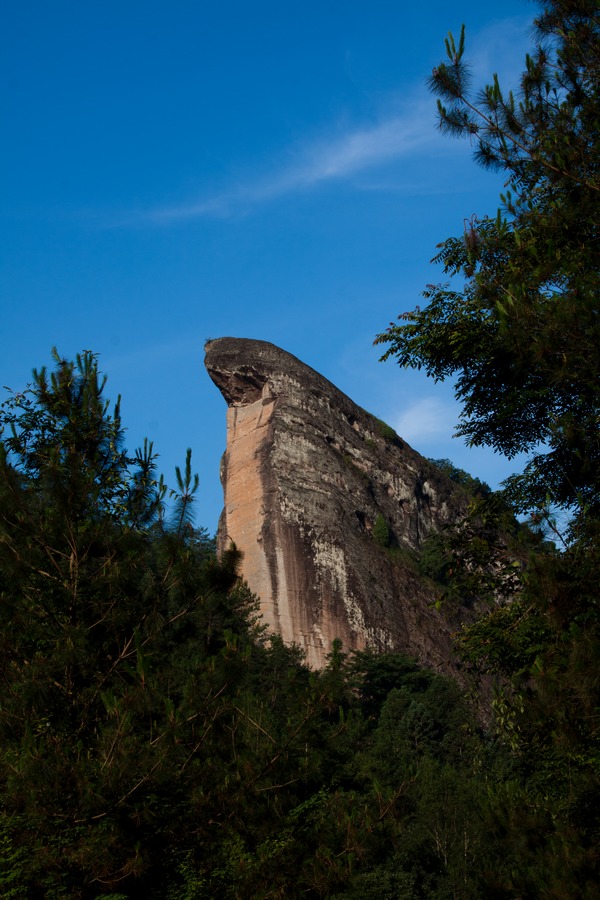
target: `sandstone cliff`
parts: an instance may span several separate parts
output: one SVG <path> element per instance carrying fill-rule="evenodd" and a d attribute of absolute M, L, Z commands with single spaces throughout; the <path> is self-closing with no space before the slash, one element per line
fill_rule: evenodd
<path fill-rule="evenodd" d="M 227 401 L 227 448 L 222 461 L 224 508 L 219 525 L 218 543 L 221 549 L 233 541 L 243 553 L 242 574 L 261 601 L 261 613 L 269 628 L 304 649 L 310 666 L 322 667 L 334 639 L 340 637 L 346 649 L 402 650 L 418 658 L 421 663 L 444 672 L 454 671 L 451 634 L 457 625 L 430 606 L 435 597 L 435 587 L 418 575 L 413 559 L 427 535 L 456 519 L 465 509 L 465 498 L 453 482 L 399 438 L 391 429 L 352 402 L 328 380 L 290 354 L 269 343 L 246 339 L 223 338 L 207 342 L 205 363 L 209 374 Z M 390 548 L 380 546 L 387 529 Z"/>

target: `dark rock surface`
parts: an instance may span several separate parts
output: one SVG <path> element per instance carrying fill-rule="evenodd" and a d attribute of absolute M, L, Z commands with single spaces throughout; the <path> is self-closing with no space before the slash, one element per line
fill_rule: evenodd
<path fill-rule="evenodd" d="M 457 519 L 465 511 L 466 497 L 449 478 L 405 443 L 390 428 L 352 402 L 328 380 L 290 354 L 269 343 L 246 339 L 223 338 L 207 342 L 205 363 L 209 374 L 227 401 L 227 446 L 221 472 L 225 501 L 217 540 L 221 549 L 233 541 L 243 553 L 242 574 L 261 601 L 261 613 L 270 629 L 305 649 L 310 666 L 323 666 L 334 639 L 340 637 L 346 650 L 367 648 L 408 652 L 422 663 L 441 672 L 454 672 L 451 635 L 458 623 L 431 607 L 437 589 L 418 573 L 414 560 L 426 535 Z M 386 523 L 391 547 L 385 548 L 375 539 Z"/>

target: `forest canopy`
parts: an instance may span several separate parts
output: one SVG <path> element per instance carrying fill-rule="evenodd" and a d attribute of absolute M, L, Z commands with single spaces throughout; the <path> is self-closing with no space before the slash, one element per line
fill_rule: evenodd
<path fill-rule="evenodd" d="M 471 769 L 472 748 L 481 745 L 474 719 L 457 685 L 401 655 L 345 654 L 337 641 L 323 672 L 310 672 L 297 649 L 265 634 L 257 619 L 257 600 L 237 575 L 239 555 L 233 547 L 217 561 L 212 540 L 192 523 L 195 480 L 189 452 L 166 512 L 167 487 L 157 474 L 151 442 L 133 454 L 126 452 L 119 402 L 109 403 L 97 357 L 87 350 L 71 362 L 54 353 L 54 368 L 35 371 L 31 387 L 8 396 L 0 411 L 0 621 L 2 696 L 0 704 L 0 886 L 3 898 L 152 898 L 354 896 L 355 890 L 380 895 L 402 889 L 412 896 L 448 890 L 461 879 L 477 883 L 460 860 L 463 829 L 472 831 L 473 853 L 485 852 L 466 800 L 477 789 Z M 461 799 L 450 829 L 434 809 L 449 795 Z M 439 817 L 432 836 L 425 824 L 433 814 Z"/>

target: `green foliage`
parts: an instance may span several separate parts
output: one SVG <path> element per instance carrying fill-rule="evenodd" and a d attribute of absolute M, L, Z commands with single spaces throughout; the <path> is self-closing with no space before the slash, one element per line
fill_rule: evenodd
<path fill-rule="evenodd" d="M 487 496 L 492 492 L 488 484 L 473 476 L 464 470 L 457 467 L 448 459 L 430 459 L 429 461 L 448 476 L 451 480 L 462 486 L 471 497 L 482 497 Z"/>
<path fill-rule="evenodd" d="M 511 457 L 522 451 L 530 455 L 523 472 L 507 479 L 502 497 L 476 495 L 468 518 L 459 528 L 431 540 L 422 557 L 423 570 L 446 585 L 446 596 L 488 600 L 490 613 L 463 631 L 460 643 L 466 661 L 496 680 L 495 727 L 510 761 L 507 784 L 491 783 L 485 820 L 497 847 L 504 847 L 505 859 L 488 861 L 481 896 L 595 897 L 600 870 L 598 804 L 600 789 L 600 750 L 596 716 L 600 703 L 600 618 L 597 586 L 600 581 L 600 455 L 599 318 L 600 272 L 597 249 L 600 136 L 600 23 L 597 0 L 543 0 L 535 25 L 536 45 L 526 60 L 518 91 L 505 93 L 496 78 L 479 93 L 472 91 L 463 35 L 446 40 L 447 59 L 434 70 L 429 84 L 437 96 L 441 129 L 474 142 L 477 162 L 502 172 L 506 187 L 497 216 L 465 219 L 463 233 L 441 243 L 437 258 L 450 282 L 426 287 L 426 305 L 404 315 L 375 340 L 402 365 L 422 368 L 437 381 L 453 377 L 462 411 L 458 432 L 472 445 L 488 446 Z M 567 512 L 563 534 L 549 511 L 553 508 Z M 532 514 L 528 526 L 516 523 L 517 512 Z M 561 550 L 544 540 L 549 534 Z"/>
<path fill-rule="evenodd" d="M 188 452 L 170 514 L 162 508 L 167 489 L 155 475 L 151 444 L 130 458 L 123 449 L 119 411 L 101 398 L 104 384 L 93 355 L 85 354 L 72 364 L 56 358 L 56 371 L 38 373 L 29 392 L 11 396 L 2 411 L 3 443 L 0 474 L 0 651 L 3 692 L 0 708 L 0 880 L 3 896 L 29 898 L 194 898 L 375 896 L 445 897 L 453 884 L 476 884 L 457 849 L 468 828 L 461 817 L 438 833 L 425 825 L 455 782 L 476 805 L 479 787 L 470 770 L 478 740 L 458 687 L 399 655 L 347 654 L 335 640 L 323 672 L 309 672 L 298 650 L 266 636 L 256 620 L 256 599 L 236 574 L 240 555 L 233 547 L 217 561 L 205 532 L 192 526 L 191 506 L 197 486 Z M 475 848 L 479 821 L 475 815 L 467 841 Z"/>
<path fill-rule="evenodd" d="M 461 632 L 460 645 L 466 668 L 495 679 L 492 728 L 486 733 L 457 685 L 400 654 L 348 653 L 335 640 L 323 672 L 309 672 L 298 649 L 265 635 L 257 620 L 257 600 L 237 575 L 240 554 L 233 546 L 218 561 L 205 531 L 194 527 L 192 512 L 199 479 L 192 474 L 190 451 L 177 476 L 171 512 L 164 505 L 169 492 L 157 474 L 151 443 L 130 457 L 124 449 L 119 409 L 103 399 L 105 383 L 93 354 L 84 353 L 72 363 L 55 356 L 55 371 L 35 373 L 31 389 L 8 397 L 0 417 L 0 673 L 0 890 L 5 897 L 125 900 L 129 898 L 382 898 L 594 897 L 600 868 L 600 742 L 597 726 L 600 691 L 599 526 L 593 503 L 582 504 L 562 552 L 516 520 L 512 506 L 451 466 L 448 474 L 474 494 L 469 519 L 427 543 L 419 564 L 444 585 L 448 598 L 488 600 L 490 613 Z M 389 527 L 376 521 L 383 545 L 390 543 Z"/>
<path fill-rule="evenodd" d="M 446 535 L 439 533 L 433 533 L 427 537 L 423 543 L 418 562 L 419 572 L 441 585 L 448 585 L 449 577 L 452 573 L 453 555 Z"/>
<path fill-rule="evenodd" d="M 596 162 L 599 154 L 598 105 L 600 26 L 596 0 L 545 2 L 536 21 L 538 43 L 527 60 L 517 95 L 503 93 L 496 79 L 476 96 L 470 89 L 470 71 L 464 59 L 464 30 L 457 47 L 451 37 L 447 42 L 447 60 L 434 69 L 430 86 L 438 94 L 441 129 L 467 137 L 476 144 L 477 161 L 502 171 L 509 184 L 497 216 L 469 219 L 461 236 L 444 241 L 437 257 L 449 277 L 456 278 L 460 286 L 430 285 L 424 294 L 429 304 L 402 317 L 376 340 L 389 345 L 383 358 L 395 357 L 400 364 L 424 368 L 434 379 L 456 377 L 456 395 L 464 407 L 458 432 L 475 445 L 487 445 L 510 455 L 525 451 L 533 453 L 524 474 L 510 481 L 511 496 L 522 508 L 545 507 L 548 492 L 554 504 L 574 509 L 597 504 L 600 449 L 598 438 L 599 389 L 596 368 L 600 345 L 597 305 L 600 279 L 595 230 L 600 182 Z"/>
<path fill-rule="evenodd" d="M 376 421 L 377 429 L 377 433 L 388 443 L 394 443 L 398 441 L 398 437 L 394 429 L 382 420 L 378 419 Z"/>
<path fill-rule="evenodd" d="M 294 678 L 308 687 L 307 673 L 293 652 L 265 645 L 255 621 L 256 600 L 236 576 L 239 554 L 232 548 L 217 564 L 204 533 L 193 528 L 189 510 L 196 485 L 188 455 L 171 517 L 163 513 L 164 486 L 155 477 L 151 444 L 130 459 L 123 449 L 119 411 L 101 398 L 104 385 L 93 354 L 85 354 L 72 363 L 56 359 L 56 371 L 35 373 L 33 388 L 10 397 L 2 411 L 3 442 L 0 470 L 0 639 L 4 693 L 0 714 L 0 787 L 4 856 L 12 868 L 4 877 L 6 890 L 24 897 L 29 890 L 48 896 L 94 896 L 137 885 L 136 892 L 164 882 L 169 870 L 170 848 L 185 850 L 188 830 L 199 842 L 210 843 L 207 833 L 192 822 L 230 820 L 239 801 L 232 802 L 243 776 L 247 792 L 268 791 L 272 779 L 285 781 L 281 765 L 295 752 L 306 761 L 302 735 L 320 699 L 308 697 L 294 715 L 273 685 L 268 707 L 254 684 L 286 659 L 288 698 L 294 697 Z M 28 868 L 17 866 L 25 853 Z M 274 708 L 281 717 L 270 722 Z"/>
<path fill-rule="evenodd" d="M 384 517 L 380 514 L 378 514 L 375 520 L 372 531 L 372 537 L 375 542 L 382 547 L 386 548 L 390 545 L 391 537 L 390 529 L 388 524 Z"/>
<path fill-rule="evenodd" d="M 10 396 L 2 413 L 3 441 L 0 477 L 0 641 L 3 694 L 0 709 L 0 884 L 6 897 L 153 898 L 355 896 L 357 890 L 388 890 L 427 896 L 451 873 L 419 819 L 423 767 L 439 760 L 459 765 L 473 734 L 458 688 L 403 657 L 360 654 L 350 658 L 336 640 L 322 673 L 308 672 L 298 651 L 264 635 L 256 620 L 256 600 L 236 574 L 240 554 L 233 547 L 217 562 L 205 532 L 193 527 L 190 510 L 198 482 L 192 473 L 190 453 L 177 476 L 171 513 L 162 506 L 168 490 L 155 475 L 151 444 L 130 458 L 123 448 L 119 411 L 102 398 L 104 384 L 94 356 L 86 353 L 72 364 L 57 358 L 53 373 L 38 372 L 28 393 Z M 409 854 L 404 852 L 406 832 L 413 836 Z"/>
<path fill-rule="evenodd" d="M 26 850 L 22 846 L 16 845 L 12 837 L 13 825 L 3 814 L 0 823 L 0 882 L 1 896 L 7 900 L 19 900 L 22 896 L 22 886 L 26 879 L 28 862 Z"/>

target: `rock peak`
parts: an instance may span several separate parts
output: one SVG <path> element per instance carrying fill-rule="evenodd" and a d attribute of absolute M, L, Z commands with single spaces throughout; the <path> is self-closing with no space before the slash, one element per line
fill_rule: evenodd
<path fill-rule="evenodd" d="M 273 391 L 278 390 L 283 393 L 290 383 L 290 379 L 306 381 L 309 377 L 314 388 L 344 396 L 334 385 L 317 372 L 291 354 L 268 342 L 244 338 L 223 337 L 208 341 L 205 345 L 205 363 L 208 373 L 230 406 L 244 406 L 252 403 L 261 397 L 266 385 Z"/>
<path fill-rule="evenodd" d="M 432 608 L 436 588 L 418 574 L 415 558 L 426 535 L 457 519 L 465 507 L 465 498 L 455 484 L 404 442 L 393 430 L 358 406 L 323 376 L 274 344 L 250 339 L 224 337 L 206 343 L 205 367 L 227 402 L 227 447 L 220 467 L 225 500 L 218 531 L 218 546 L 222 551 L 232 540 L 243 553 L 242 574 L 261 601 L 261 614 L 269 629 L 305 649 L 309 665 L 324 666 L 334 638 L 341 638 L 346 649 L 369 648 L 407 652 L 418 658 L 420 662 L 445 672 L 453 671 L 451 633 L 457 626 Z"/>

